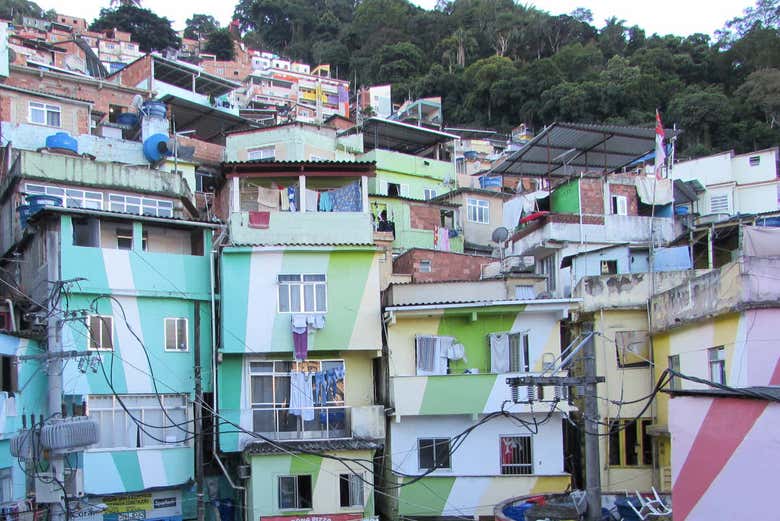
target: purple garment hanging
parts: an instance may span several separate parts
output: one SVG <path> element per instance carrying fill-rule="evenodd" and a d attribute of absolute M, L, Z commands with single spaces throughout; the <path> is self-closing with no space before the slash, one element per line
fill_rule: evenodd
<path fill-rule="evenodd" d="M 308 334 L 305 330 L 303 333 L 297 333 L 293 332 L 294 351 L 296 360 L 304 360 L 307 358 L 308 350 Z"/>

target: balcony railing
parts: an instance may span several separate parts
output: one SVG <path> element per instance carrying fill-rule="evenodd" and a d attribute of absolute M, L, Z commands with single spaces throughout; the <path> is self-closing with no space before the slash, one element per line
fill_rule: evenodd
<path fill-rule="evenodd" d="M 266 437 L 276 440 L 313 440 L 351 438 L 351 407 L 343 406 L 320 406 L 301 409 L 302 415 L 292 414 L 289 408 L 253 408 L 253 431 Z"/>

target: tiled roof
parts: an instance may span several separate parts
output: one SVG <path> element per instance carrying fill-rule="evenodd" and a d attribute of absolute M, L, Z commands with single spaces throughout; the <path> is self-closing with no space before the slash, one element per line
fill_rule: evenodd
<path fill-rule="evenodd" d="M 275 441 L 271 443 L 264 441 L 254 442 L 246 446 L 245 450 L 251 454 L 283 454 L 289 452 L 321 452 L 343 450 L 372 450 L 380 448 L 384 445 L 377 441 L 354 438 L 352 439 L 324 440 L 318 441 Z"/>

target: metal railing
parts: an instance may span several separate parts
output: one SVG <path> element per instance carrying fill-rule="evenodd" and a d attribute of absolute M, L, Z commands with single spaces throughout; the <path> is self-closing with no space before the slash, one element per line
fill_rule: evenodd
<path fill-rule="evenodd" d="M 318 406 L 293 411 L 289 407 L 281 408 L 253 407 L 253 431 L 266 437 L 278 440 L 315 440 L 347 438 L 351 438 L 351 407 L 343 406 Z"/>

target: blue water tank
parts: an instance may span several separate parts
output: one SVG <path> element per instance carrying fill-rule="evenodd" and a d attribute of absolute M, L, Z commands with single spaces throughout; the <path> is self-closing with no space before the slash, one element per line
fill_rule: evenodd
<path fill-rule="evenodd" d="M 65 132 L 58 132 L 53 135 L 47 137 L 45 142 L 47 148 L 52 148 L 63 149 L 78 153 L 78 141 Z"/>
<path fill-rule="evenodd" d="M 162 118 L 166 118 L 167 115 L 166 106 L 164 102 L 152 100 L 148 100 L 143 102 L 140 112 L 143 116 L 154 116 Z"/>
<path fill-rule="evenodd" d="M 689 211 L 688 207 L 684 206 L 676 206 L 675 209 L 675 214 L 678 215 L 688 215 Z"/>
<path fill-rule="evenodd" d="M 117 123 L 121 125 L 125 125 L 133 127 L 137 125 L 139 120 L 137 114 L 129 112 L 125 112 L 117 116 Z"/>
<path fill-rule="evenodd" d="M 145 157 L 151 162 L 156 162 L 171 154 L 168 148 L 168 142 L 169 138 L 166 134 L 158 133 L 160 134 L 155 134 L 148 138 L 143 144 L 143 149 Z"/>

